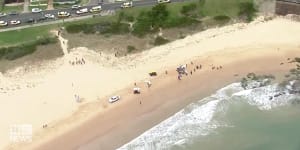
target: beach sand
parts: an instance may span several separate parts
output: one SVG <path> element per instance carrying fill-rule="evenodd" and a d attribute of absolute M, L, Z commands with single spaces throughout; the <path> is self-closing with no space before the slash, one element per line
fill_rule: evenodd
<path fill-rule="evenodd" d="M 26 144 L 10 144 L 6 149 L 102 149 L 109 150 L 121 146 L 190 103 L 208 95 L 227 84 L 238 81 L 249 72 L 268 74 L 274 74 L 281 78 L 295 64 L 287 63 L 287 59 L 296 57 L 300 51 L 300 23 L 282 18 L 278 18 L 266 22 L 261 18 L 249 24 L 236 24 L 220 28 L 211 29 L 141 53 L 115 59 L 114 55 L 100 54 L 84 48 L 73 49 L 63 57 L 38 66 L 20 67 L 0 76 L 1 86 L 5 85 L 0 95 L 1 103 L 0 107 L 2 114 L 10 114 L 0 120 L 0 133 L 7 133 L 0 136 L 1 145 L 9 145 L 9 127 L 13 124 L 33 124 L 33 142 Z M 188 64 L 189 70 L 200 64 L 204 67 L 191 75 L 185 76 L 178 82 L 175 70 L 179 64 Z M 107 102 L 108 97 L 116 94 L 120 95 L 122 100 L 112 105 Z M 142 90 L 142 95 L 133 95 L 132 90 L 134 81 Z M 85 64 L 70 65 L 70 61 L 75 61 L 84 57 Z M 157 71 L 160 76 L 153 78 L 148 76 L 149 71 Z M 83 102 L 77 104 L 73 95 L 79 95 Z M 152 86 L 149 90 L 143 80 L 151 80 Z M 223 66 L 220 70 L 212 70 L 212 66 Z M 47 128 L 42 128 L 43 124 L 47 124 Z M 164 74 L 165 70 L 168 70 L 168 75 Z M 194 65 L 189 64 L 192 60 Z"/>

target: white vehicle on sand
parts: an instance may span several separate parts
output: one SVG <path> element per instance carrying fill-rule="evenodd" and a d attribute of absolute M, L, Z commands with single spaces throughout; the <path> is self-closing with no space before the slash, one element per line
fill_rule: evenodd
<path fill-rule="evenodd" d="M 129 8 L 133 7 L 132 1 L 128 2 L 124 2 L 121 6 L 121 8 Z"/>
<path fill-rule="evenodd" d="M 9 24 L 5 21 L 0 21 L 0 26 L 7 26 Z"/>
<path fill-rule="evenodd" d="M 110 97 L 108 101 L 111 103 L 113 103 L 119 100 L 120 100 L 120 96 L 116 95 L 118 96 L 112 96 L 111 99 Z"/>
<path fill-rule="evenodd" d="M 158 3 L 170 3 L 172 1 L 168 0 L 157 0 Z"/>
<path fill-rule="evenodd" d="M 134 89 L 133 87 L 133 94 L 140 94 L 141 92 L 140 88 L 139 87 L 135 87 Z"/>
<path fill-rule="evenodd" d="M 21 23 L 21 21 L 19 20 L 11 20 L 10 23 L 12 25 L 17 25 Z"/>
<path fill-rule="evenodd" d="M 32 8 L 32 13 L 38 13 L 42 12 L 42 9 L 38 8 Z"/>
<path fill-rule="evenodd" d="M 86 8 L 82 8 L 84 9 L 77 10 L 76 13 L 77 14 L 79 14 L 88 13 L 88 9 Z"/>

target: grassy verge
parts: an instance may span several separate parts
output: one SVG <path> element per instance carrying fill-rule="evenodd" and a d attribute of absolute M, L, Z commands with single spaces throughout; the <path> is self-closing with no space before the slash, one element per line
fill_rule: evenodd
<path fill-rule="evenodd" d="M 54 37 L 41 37 L 36 40 L 21 44 L 15 46 L 5 47 L 0 48 L 0 59 L 13 60 L 17 59 L 18 58 L 22 57 L 26 55 L 31 54 L 36 51 L 37 47 L 38 46 L 42 45 L 46 45 L 48 44 L 57 42 L 57 39 Z"/>
<path fill-rule="evenodd" d="M 2 32 L 0 34 L 0 47 L 16 45 L 25 43 L 29 42 L 34 41 L 41 37 L 45 37 L 50 36 L 49 30 L 50 31 L 55 26 L 49 25 L 47 26 L 41 26 L 29 28 L 21 29 L 22 30 L 17 30 Z"/>
<path fill-rule="evenodd" d="M 22 12 L 23 10 L 23 5 L 18 5 L 20 6 L 4 6 L 2 10 L 0 11 L 3 12 L 7 12 L 5 13 L 14 11 L 18 12 Z"/>

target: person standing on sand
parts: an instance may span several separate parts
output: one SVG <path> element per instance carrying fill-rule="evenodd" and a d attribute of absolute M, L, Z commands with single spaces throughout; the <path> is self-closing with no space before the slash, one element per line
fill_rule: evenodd
<path fill-rule="evenodd" d="M 140 99 L 140 101 L 140 106 L 142 103 Z"/>

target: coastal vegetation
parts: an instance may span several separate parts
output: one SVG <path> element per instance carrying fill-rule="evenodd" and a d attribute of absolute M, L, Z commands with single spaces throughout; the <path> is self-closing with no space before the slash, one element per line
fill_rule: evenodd
<path fill-rule="evenodd" d="M 40 38 L 34 41 L 32 41 L 21 44 L 14 46 L 4 47 L 0 48 L 0 60 L 3 59 L 9 60 L 13 60 L 19 58 L 28 54 L 32 54 L 33 52 L 37 50 L 37 46 L 43 45 L 47 45 L 48 44 L 57 42 L 57 39 L 54 37 L 40 37 Z"/>
<path fill-rule="evenodd" d="M 42 26 L 23 29 L 11 31 L 1 32 L 0 37 L 1 58 L 3 58 L 11 60 L 34 52 L 37 46 L 41 44 L 40 39 L 51 37 L 50 30 L 64 27 L 69 34 L 79 33 L 88 34 L 100 34 L 109 35 L 120 34 L 118 35 L 129 34 L 138 37 L 142 37 L 155 35 L 154 38 L 150 38 L 154 42 L 150 42 L 155 46 L 164 44 L 170 41 L 170 40 L 163 36 L 157 36 L 156 34 L 165 30 L 173 28 L 177 28 L 190 27 L 194 25 L 209 27 L 212 25 L 223 25 L 229 22 L 233 19 L 240 19 L 248 21 L 252 20 L 255 15 L 256 10 L 253 0 L 229 0 L 225 1 L 219 0 L 195 0 L 187 2 L 164 4 L 159 4 L 152 7 L 148 6 L 142 7 L 136 7 L 117 11 L 115 15 L 109 16 L 98 16 L 88 19 L 60 24 Z M 130 52 L 136 51 L 139 47 L 134 49 L 131 47 L 127 47 L 127 51 Z M 176 38 L 183 38 L 187 35 L 183 32 Z M 52 39 L 43 44 L 47 44 L 52 43 L 56 40 Z M 134 44 L 130 46 L 136 47 Z"/>
<path fill-rule="evenodd" d="M 66 27 L 67 32 L 72 33 L 79 33 L 81 32 L 87 34 L 101 33 L 112 34 L 118 34 L 131 33 L 139 37 L 142 37 L 148 34 L 156 33 L 161 29 L 174 28 L 188 26 L 194 24 L 200 24 L 208 18 L 215 20 L 217 24 L 222 24 L 226 23 L 232 19 L 240 19 L 250 21 L 255 17 L 256 9 L 253 0 L 227 0 L 229 1 L 213 0 L 208 1 L 202 0 L 197 1 L 192 1 L 180 3 L 172 3 L 167 5 L 163 4 L 159 4 L 155 6 L 151 7 L 139 8 L 133 8 L 119 11 L 115 16 L 112 16 L 110 20 L 99 20 L 95 22 L 91 23 L 78 23 L 68 24 Z"/>

